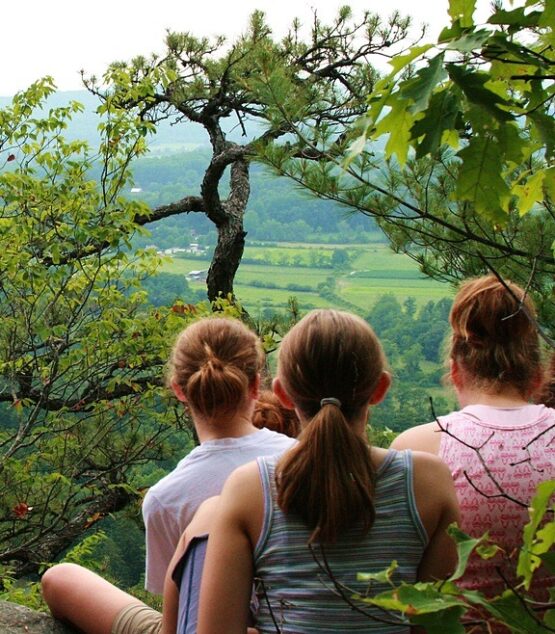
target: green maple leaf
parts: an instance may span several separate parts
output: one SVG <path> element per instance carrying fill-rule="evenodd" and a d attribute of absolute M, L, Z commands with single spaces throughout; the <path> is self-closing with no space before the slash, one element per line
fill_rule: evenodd
<path fill-rule="evenodd" d="M 466 68 L 461 68 L 452 62 L 446 65 L 450 78 L 461 89 L 469 101 L 485 110 L 498 121 L 502 122 L 513 120 L 514 116 L 510 113 L 500 108 L 499 105 L 511 106 L 511 103 L 485 86 L 485 85 L 491 78 L 488 73 L 474 71 Z"/>
<path fill-rule="evenodd" d="M 492 599 L 474 595 L 474 602 L 483 608 L 496 620 L 506 625 L 511 632 L 521 634 L 535 634 L 541 631 L 539 624 L 539 619 L 534 618 L 531 610 L 527 609 L 525 603 L 520 595 L 512 590 L 506 590 L 503 594 Z"/>
<path fill-rule="evenodd" d="M 541 15 L 541 12 L 535 11 L 526 13 L 524 7 L 519 7 L 509 11 L 501 9 L 497 11 L 489 18 L 488 23 L 502 25 L 513 26 L 520 30 L 524 27 L 536 26 Z"/>
<path fill-rule="evenodd" d="M 544 197 L 543 186 L 546 171 L 540 170 L 528 178 L 522 183 L 517 183 L 512 189 L 512 193 L 516 195 L 518 202 L 518 210 L 520 215 L 523 215 L 530 211 L 537 202 L 542 201 Z"/>
<path fill-rule="evenodd" d="M 555 524 L 552 520 L 541 529 L 538 529 L 548 509 L 552 508 L 551 500 L 555 490 L 555 480 L 547 480 L 539 485 L 531 502 L 529 510 L 530 521 L 525 527 L 523 533 L 523 547 L 520 552 L 517 568 L 517 575 L 523 577 L 526 589 L 530 589 L 534 570 L 540 565 L 541 561 L 538 556 L 549 551 L 555 542 Z"/>
<path fill-rule="evenodd" d="M 546 159 L 552 159 L 555 155 L 555 122 L 552 116 L 550 116 L 540 111 L 534 111 L 536 112 L 531 112 L 527 115 L 529 119 L 533 124 L 545 146 Z"/>
<path fill-rule="evenodd" d="M 458 200 L 469 201 L 477 212 L 497 222 L 504 222 L 510 199 L 510 191 L 505 181 L 500 174 L 503 163 L 503 157 L 499 146 L 494 138 L 483 136 L 470 138 L 469 145 L 457 153 L 462 162 L 456 182 L 456 195 Z"/>
<path fill-rule="evenodd" d="M 439 612 L 428 613 L 423 615 L 418 615 L 411 618 L 411 623 L 417 625 L 423 626 L 427 634 L 459 634 L 464 634 L 465 629 L 461 622 L 461 619 L 465 612 L 465 607 L 453 607 Z"/>
<path fill-rule="evenodd" d="M 555 166 L 546 170 L 543 184 L 545 193 L 552 200 L 550 201 L 555 201 Z"/>
<path fill-rule="evenodd" d="M 458 21 L 461 27 L 473 27 L 473 15 L 475 8 L 476 0 L 449 0 L 449 14 L 453 22 Z"/>
<path fill-rule="evenodd" d="M 411 129 L 411 136 L 413 140 L 421 139 L 416 148 L 416 158 L 421 158 L 429 153 L 432 154 L 441 146 L 444 130 L 455 130 L 458 116 L 460 112 L 460 100 L 453 91 L 443 90 L 432 95 L 430 102 L 424 117 L 416 121 Z"/>
<path fill-rule="evenodd" d="M 410 111 L 406 100 L 401 98 L 395 93 L 388 104 L 391 108 L 388 114 L 379 121 L 372 137 L 377 138 L 385 133 L 389 136 L 385 148 L 385 153 L 388 158 L 395 155 L 400 165 L 403 166 L 406 162 L 411 139 L 411 128 L 415 120 L 415 116 Z"/>
<path fill-rule="evenodd" d="M 411 100 L 415 103 L 411 108 L 415 113 L 425 109 L 428 105 L 433 91 L 447 75 L 443 65 L 444 58 L 444 54 L 441 53 L 429 61 L 428 65 L 422 68 L 410 79 L 405 82 L 400 89 L 400 95 Z"/>
<path fill-rule="evenodd" d="M 522 136 L 522 128 L 517 125 L 513 122 L 508 122 L 500 126 L 494 133 L 498 141 L 500 150 L 504 156 L 506 161 L 512 162 L 516 165 L 520 165 L 528 156 L 529 148 L 529 141 Z"/>

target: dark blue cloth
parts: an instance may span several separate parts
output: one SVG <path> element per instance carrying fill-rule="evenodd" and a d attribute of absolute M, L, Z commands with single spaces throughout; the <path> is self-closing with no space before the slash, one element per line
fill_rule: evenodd
<path fill-rule="evenodd" d="M 173 571 L 172 578 L 179 590 L 179 604 L 176 634 L 196 634 L 199 602 L 200 586 L 202 573 L 206 552 L 208 534 L 192 537 L 182 556 Z"/>

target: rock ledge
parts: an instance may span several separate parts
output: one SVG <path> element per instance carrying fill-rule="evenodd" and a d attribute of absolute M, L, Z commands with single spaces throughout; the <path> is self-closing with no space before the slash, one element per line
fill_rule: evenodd
<path fill-rule="evenodd" d="M 48 614 L 37 612 L 28 608 L 8 602 L 0 601 L 0 630 L 1 634 L 76 634 L 76 630 L 68 627 L 55 620 Z"/>

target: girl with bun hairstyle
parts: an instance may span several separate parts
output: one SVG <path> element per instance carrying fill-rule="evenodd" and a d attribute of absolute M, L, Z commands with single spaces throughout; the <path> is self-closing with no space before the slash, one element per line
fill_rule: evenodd
<path fill-rule="evenodd" d="M 534 322 L 535 310 L 531 299 L 515 284 L 508 282 L 505 287 L 493 274 L 464 282 L 455 298 L 450 315 L 451 334 L 448 353 L 450 375 L 461 409 L 430 423 L 409 429 L 396 438 L 392 446 L 398 449 L 412 448 L 438 455 L 449 467 L 454 479 L 462 516 L 461 529 L 477 538 L 486 532 L 504 550 L 492 559 L 471 558 L 463 583 L 466 588 L 480 590 L 491 597 L 502 591 L 504 584 L 498 569 L 514 582 L 514 565 L 521 542 L 523 526 L 529 521 L 527 507 L 539 483 L 555 477 L 555 410 L 530 402 L 542 386 L 544 375 L 538 331 Z M 555 579 L 537 578 L 533 590 L 538 598 L 545 596 L 541 588 L 554 583 Z"/>
<path fill-rule="evenodd" d="M 226 479 L 235 468 L 260 456 L 281 454 L 295 443 L 293 439 L 267 429 L 257 429 L 252 422 L 254 407 L 258 397 L 261 371 L 264 365 L 264 354 L 258 337 L 239 320 L 216 317 L 210 317 L 191 323 L 177 338 L 170 357 L 167 382 L 178 399 L 188 406 L 200 444 L 181 460 L 173 471 L 149 489 L 142 506 L 146 529 L 147 557 L 146 588 L 152 592 L 164 594 L 164 625 L 160 614 L 86 569 L 70 564 L 61 564 L 48 570 L 42 578 L 43 594 L 54 616 L 66 620 L 88 634 L 170 634 L 176 631 L 177 607 L 184 608 L 177 592 L 184 582 L 188 601 L 196 599 L 205 544 L 203 539 L 195 540 L 191 549 L 186 549 L 193 538 L 204 538 L 209 529 L 211 513 L 209 503 L 194 523 L 190 525 L 197 510 L 205 500 L 220 493 Z M 195 631 L 196 613 L 185 611 L 177 631 L 182 634 Z"/>
<path fill-rule="evenodd" d="M 263 390 L 260 394 L 254 410 L 253 419 L 253 423 L 256 427 L 270 429 L 294 438 L 298 436 L 300 432 L 300 423 L 295 411 L 284 407 L 278 397 L 270 390 Z"/>
<path fill-rule="evenodd" d="M 200 444 L 184 458 L 170 474 L 149 489 L 143 504 L 143 516 L 146 529 L 147 556 L 145 585 L 149 591 L 160 594 L 163 589 L 165 573 L 180 538 L 201 503 L 208 498 L 219 494 L 227 477 L 237 467 L 260 456 L 281 453 L 292 445 L 293 441 L 285 436 L 266 429 L 258 430 L 251 420 L 259 393 L 260 374 L 264 366 L 265 357 L 258 337 L 239 320 L 209 317 L 191 324 L 178 336 L 170 358 L 167 381 L 177 398 L 189 407 Z"/>
<path fill-rule="evenodd" d="M 298 443 L 281 457 L 265 457 L 237 469 L 229 478 L 220 497 L 210 534 L 201 588 L 198 634 L 243 634 L 248 623 L 250 591 L 254 580 L 260 602 L 255 624 L 261 634 L 278 631 L 285 633 L 377 632 L 409 632 L 409 627 L 382 623 L 383 613 L 370 611 L 374 619 L 355 612 L 336 592 L 320 567 L 325 559 L 335 578 L 354 592 L 366 593 L 368 585 L 357 580 L 357 572 L 380 572 L 396 559 L 395 581 L 414 582 L 418 579 L 442 578 L 452 571 L 456 558 L 454 546 L 444 529 L 457 518 L 457 505 L 451 477 L 442 461 L 428 454 L 379 449 L 369 446 L 366 434 L 368 408 L 382 400 L 391 384 L 382 349 L 372 329 L 360 317 L 333 310 L 316 310 L 306 316 L 288 332 L 281 343 L 274 391 L 286 407 L 295 409 L 303 427 Z M 387 589 L 380 583 L 372 585 L 372 593 Z"/>

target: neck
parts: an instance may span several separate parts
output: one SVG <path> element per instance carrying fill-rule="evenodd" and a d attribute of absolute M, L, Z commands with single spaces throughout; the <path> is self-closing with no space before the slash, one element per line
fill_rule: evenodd
<path fill-rule="evenodd" d="M 367 433 L 367 428 L 369 420 L 369 409 L 365 407 L 361 409 L 359 414 L 349 421 L 349 424 L 355 433 L 367 441 L 368 440 Z M 301 410 L 295 409 L 303 430 L 306 425 L 310 423 L 310 419 L 307 419 Z"/>
<path fill-rule="evenodd" d="M 528 404 L 528 400 L 521 395 L 516 389 L 512 388 L 499 393 L 495 393 L 476 388 L 461 387 L 457 389 L 457 396 L 461 407 L 472 405 L 485 405 L 493 407 L 506 408 L 522 407 Z"/>
<path fill-rule="evenodd" d="M 193 419 L 195 427 L 200 443 L 212 440 L 227 438 L 239 438 L 254 433 L 258 430 L 251 421 L 250 411 L 248 414 L 244 413 L 236 413 L 233 417 L 228 417 L 224 414 L 220 417 L 216 417 L 210 418 L 193 415 Z"/>

